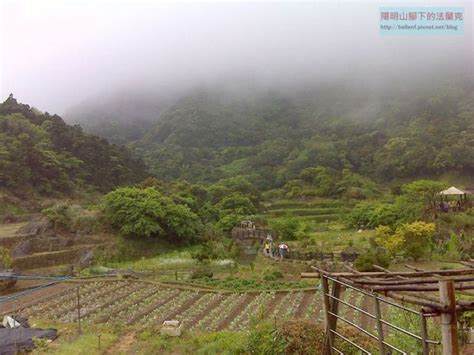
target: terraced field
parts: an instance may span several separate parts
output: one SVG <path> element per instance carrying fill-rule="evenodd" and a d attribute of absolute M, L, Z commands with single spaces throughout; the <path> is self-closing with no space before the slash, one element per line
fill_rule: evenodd
<path fill-rule="evenodd" d="M 76 322 L 78 317 L 77 306 L 77 290 L 79 286 L 81 317 L 83 322 L 144 326 L 160 326 L 165 319 L 176 319 L 182 321 L 184 329 L 205 331 L 228 330 L 238 331 L 247 328 L 253 316 L 259 315 L 269 319 L 283 319 L 292 318 L 321 320 L 323 316 L 320 291 L 292 291 L 272 292 L 268 291 L 240 293 L 236 292 L 215 292 L 199 290 L 173 288 L 151 283 L 137 281 L 118 280 L 114 281 L 95 281 L 59 288 L 55 292 L 53 288 L 46 297 L 30 297 L 30 302 L 26 304 L 18 300 L 17 313 L 30 318 L 64 322 Z M 344 299 L 360 306 L 364 303 L 362 297 L 356 298 L 350 291 L 344 293 Z M 352 320 L 355 316 L 349 307 L 347 310 L 342 309 L 343 314 Z M 0 308 L 5 311 L 7 307 Z"/>
<path fill-rule="evenodd" d="M 27 221 L 27 222 L 12 223 L 0 224 L 0 246 L 7 248 L 10 252 L 12 256 L 12 267 L 18 270 L 23 271 L 28 270 L 29 273 L 42 273 L 42 269 L 51 268 L 57 270 L 68 269 L 69 266 L 79 261 L 83 255 L 92 250 L 109 248 L 114 242 L 113 239 L 98 235 L 70 236 L 59 236 L 52 232 L 43 233 L 44 222 Z"/>
<path fill-rule="evenodd" d="M 304 201 L 292 200 L 288 201 L 284 200 L 277 201 L 266 204 L 265 216 L 269 219 L 284 217 L 294 217 L 305 221 L 321 223 L 322 222 L 331 222 L 338 221 L 346 213 L 347 213 L 352 205 L 339 200 L 327 199 L 318 199 L 311 201 Z"/>

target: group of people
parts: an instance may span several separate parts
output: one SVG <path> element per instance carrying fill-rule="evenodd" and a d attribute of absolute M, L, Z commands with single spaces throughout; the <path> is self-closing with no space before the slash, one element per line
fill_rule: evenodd
<path fill-rule="evenodd" d="M 460 200 L 456 201 L 452 200 L 453 201 L 444 202 L 443 200 L 440 204 L 440 207 L 441 211 L 446 213 L 449 212 L 450 209 L 454 211 L 463 209 L 462 208 L 462 205 Z"/>
<path fill-rule="evenodd" d="M 267 236 L 263 244 L 263 252 L 265 256 L 269 257 L 278 258 L 281 260 L 288 257 L 289 252 L 289 248 L 287 244 L 283 243 L 280 243 L 277 247 L 275 244 L 271 236 L 272 235 L 267 235 Z"/>

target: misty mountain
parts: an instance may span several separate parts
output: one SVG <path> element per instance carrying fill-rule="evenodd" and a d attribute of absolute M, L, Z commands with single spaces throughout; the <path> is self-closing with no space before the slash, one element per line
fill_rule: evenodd
<path fill-rule="evenodd" d="M 159 116 L 161 111 L 172 103 L 174 98 L 160 94 L 153 94 L 149 92 L 138 92 L 134 90 L 114 92 L 110 94 L 94 96 L 70 108 L 64 115 L 66 121 L 75 124 L 79 124 L 85 131 L 105 138 L 113 143 L 122 144 L 141 138 L 152 124 Z"/>
<path fill-rule="evenodd" d="M 71 193 L 83 189 L 94 189 L 102 191 L 106 191 L 121 185 L 139 182 L 146 177 L 146 168 L 144 164 L 139 158 L 135 158 L 126 147 L 110 144 L 103 138 L 85 133 L 79 126 L 71 126 L 65 123 L 61 117 L 47 113 L 43 113 L 27 105 L 19 103 L 11 94 L 8 99 L 0 105 L 0 186 L 12 191 L 26 193 L 30 190 L 46 194 Z"/>
<path fill-rule="evenodd" d="M 474 92 L 472 84 L 441 84 L 424 90 L 400 87 L 376 91 L 348 85 L 284 92 L 266 91 L 250 95 L 229 95 L 223 90 L 201 89 L 182 98 L 161 113 L 156 121 L 141 138 L 129 144 L 145 161 L 156 176 L 165 180 L 179 179 L 208 182 L 235 175 L 247 175 L 252 182 L 264 189 L 281 187 L 297 178 L 303 170 L 320 166 L 338 171 L 346 169 L 377 180 L 387 180 L 440 175 L 446 172 L 467 175 L 474 173 Z"/>

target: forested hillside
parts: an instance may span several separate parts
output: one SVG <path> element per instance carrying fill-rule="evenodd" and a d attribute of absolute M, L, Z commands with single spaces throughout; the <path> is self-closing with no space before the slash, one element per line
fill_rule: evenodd
<path fill-rule="evenodd" d="M 474 171 L 474 91 L 472 85 L 449 85 L 419 92 L 414 89 L 385 91 L 376 93 L 357 88 L 335 87 L 282 94 L 273 92 L 234 96 L 215 90 L 203 90 L 183 98 L 174 105 L 157 116 L 156 123 L 143 137 L 130 145 L 146 162 L 157 177 L 164 180 L 181 179 L 206 182 L 237 175 L 245 175 L 260 188 L 264 190 L 292 185 L 303 185 L 305 178 L 300 175 L 306 168 L 324 169 L 325 176 L 341 178 L 343 171 L 354 173 L 380 181 L 428 176 L 438 176 L 448 171 L 460 175 L 472 175 Z"/>
<path fill-rule="evenodd" d="M 94 96 L 72 107 L 65 113 L 64 118 L 68 123 L 75 124 L 79 124 L 86 132 L 106 138 L 110 142 L 118 144 L 125 144 L 141 138 L 159 115 L 162 110 L 170 105 L 173 99 L 164 95 L 158 95 L 151 92 L 136 92 L 127 88 L 127 90 L 116 92 L 112 94 L 98 96 Z"/>
<path fill-rule="evenodd" d="M 0 105 L 0 186 L 12 192 L 34 191 L 43 194 L 55 194 L 68 193 L 80 189 L 95 189 L 101 191 L 106 191 L 118 186 L 137 182 L 143 180 L 146 176 L 146 170 L 145 165 L 140 159 L 134 158 L 127 148 L 110 144 L 105 139 L 84 133 L 79 126 L 69 126 L 59 116 L 41 112 L 27 105 L 18 103 L 11 94 L 8 99 Z"/>
<path fill-rule="evenodd" d="M 362 197 L 369 197 L 376 189 L 372 181 L 386 181 L 424 177 L 436 177 L 448 172 L 461 176 L 474 174 L 474 90 L 472 84 L 449 83 L 422 90 L 400 88 L 379 90 L 334 84 L 311 89 L 288 91 L 255 90 L 238 93 L 220 88 L 205 88 L 184 94 L 171 105 L 171 100 L 153 101 L 152 97 L 130 97 L 134 105 L 103 106 L 97 111 L 89 111 L 87 128 L 117 142 L 125 143 L 146 162 L 152 174 L 165 181 L 180 180 L 203 183 L 209 183 L 242 174 L 261 191 L 282 188 L 288 197 L 310 195 L 329 196 L 347 193 L 355 197 L 364 190 Z M 55 189 L 65 191 L 78 184 L 92 185 L 104 191 L 118 185 L 140 181 L 146 177 L 144 163 L 133 158 L 126 148 L 109 144 L 104 140 L 85 133 L 77 126 L 68 126 L 60 117 L 41 113 L 25 105 L 18 104 L 11 96 L 0 108 L 3 128 L 3 163 L 6 168 L 1 178 L 1 184 L 18 187 L 28 183 L 45 192 Z M 31 151 L 38 155 L 29 157 L 20 151 L 22 146 L 42 147 Z M 31 141 L 21 141 L 18 132 L 27 132 Z M 80 105 L 75 112 L 82 112 Z M 152 121 L 153 110 L 157 114 Z M 21 155 L 23 160 L 13 158 Z"/>

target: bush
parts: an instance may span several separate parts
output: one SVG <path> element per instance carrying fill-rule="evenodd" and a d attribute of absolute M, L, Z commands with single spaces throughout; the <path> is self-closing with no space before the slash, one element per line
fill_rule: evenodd
<path fill-rule="evenodd" d="M 286 343 L 283 337 L 281 337 L 278 331 L 272 323 L 268 322 L 265 322 L 254 325 L 249 332 L 247 337 L 246 348 L 246 352 L 250 354 L 268 355 L 281 354 L 285 353 Z"/>
<path fill-rule="evenodd" d="M 9 250 L 4 247 L 0 246 L 0 270 L 8 269 L 11 267 L 12 263 L 12 258 L 11 258 Z"/>
<path fill-rule="evenodd" d="M 209 279 L 213 277 L 213 272 L 211 268 L 205 268 L 201 269 L 193 270 L 192 274 L 191 275 L 191 279 L 196 279 L 209 278 Z"/>
<path fill-rule="evenodd" d="M 375 246 L 379 246 L 388 251 L 391 255 L 395 255 L 399 251 L 400 251 L 404 243 L 403 237 L 398 234 L 394 234 L 393 230 L 387 226 L 380 226 L 375 229 L 375 236 L 372 242 Z"/>
<path fill-rule="evenodd" d="M 243 216 L 239 214 L 235 214 L 231 213 L 220 218 L 218 222 L 216 223 L 216 227 L 222 230 L 223 231 L 228 232 L 230 231 L 244 219 L 244 216 Z"/>
<path fill-rule="evenodd" d="M 64 228 L 69 229 L 71 225 L 72 221 L 72 213 L 70 208 L 71 207 L 64 203 L 58 203 L 42 211 L 46 216 L 53 224 L 54 228 Z"/>
<path fill-rule="evenodd" d="M 223 259 L 237 259 L 240 254 L 240 248 L 235 244 L 234 240 L 230 239 L 221 238 L 221 239 L 208 240 L 204 240 L 196 251 L 192 253 L 192 257 L 200 262 L 208 262 L 212 260 Z"/>
<path fill-rule="evenodd" d="M 278 270 L 265 270 L 262 275 L 263 280 L 268 281 L 274 281 L 279 280 L 283 278 L 283 274 Z"/>
<path fill-rule="evenodd" d="M 390 228 L 386 226 L 379 226 L 376 230 L 376 234 L 372 242 L 375 246 L 381 247 L 393 254 L 399 252 L 403 252 L 406 256 L 411 257 L 416 260 L 420 258 L 429 250 L 433 247 L 433 238 L 435 230 L 435 225 L 432 223 L 419 222 L 407 223 L 400 226 L 394 231 Z"/>
<path fill-rule="evenodd" d="M 309 226 L 296 218 L 290 217 L 276 219 L 271 222 L 271 228 L 281 239 L 288 240 L 303 239 L 308 236 L 309 230 Z"/>
<path fill-rule="evenodd" d="M 400 196 L 389 202 L 373 201 L 363 201 L 356 205 L 349 214 L 346 219 L 346 224 L 352 227 L 363 228 L 374 228 L 380 225 L 388 226 L 394 228 L 404 223 L 410 223 L 415 221 L 422 217 L 423 213 L 423 205 L 418 201 L 413 201 L 404 196 Z"/>
<path fill-rule="evenodd" d="M 303 320 L 296 321 L 287 321 L 280 326 L 278 333 L 284 339 L 286 344 L 285 351 L 286 354 L 313 354 L 315 355 L 324 353 L 323 352 L 325 337 L 325 331 L 322 324 Z"/>
<path fill-rule="evenodd" d="M 378 265 L 387 268 L 390 264 L 391 258 L 383 249 L 379 249 L 374 252 L 370 251 L 364 254 L 358 256 L 354 263 L 355 268 L 360 271 L 378 271 L 372 265 Z"/>
<path fill-rule="evenodd" d="M 95 212 L 84 210 L 80 205 L 70 205 L 63 203 L 58 203 L 42 211 L 53 224 L 53 228 L 74 232 L 79 232 L 87 234 L 101 230 L 102 226 L 100 215 L 98 212 L 94 211 Z"/>
<path fill-rule="evenodd" d="M 395 233 L 397 235 L 404 240 L 403 246 L 402 248 L 406 255 L 411 257 L 417 260 L 423 256 L 432 246 L 432 239 L 434 235 L 435 229 L 435 224 L 422 222 L 421 221 L 408 224 L 404 224 L 398 228 Z"/>

